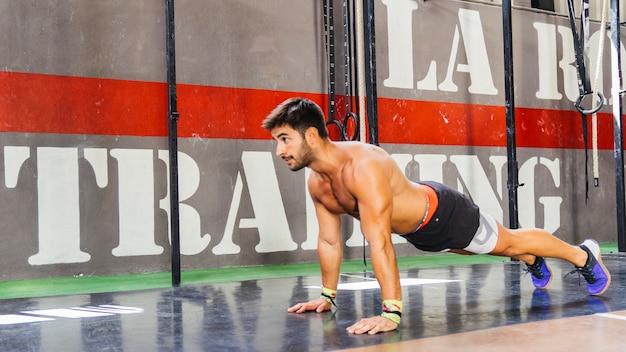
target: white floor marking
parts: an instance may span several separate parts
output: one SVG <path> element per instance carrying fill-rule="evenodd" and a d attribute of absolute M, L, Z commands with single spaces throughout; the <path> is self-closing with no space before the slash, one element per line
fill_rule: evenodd
<path fill-rule="evenodd" d="M 75 307 L 77 308 L 69 309 L 62 308 L 58 309 L 51 309 L 28 311 L 23 311 L 20 313 L 35 315 L 54 317 L 61 318 L 85 318 L 90 317 L 109 316 L 113 314 L 109 313 L 106 313 L 90 311 L 85 311 L 79 307 Z"/>
<path fill-rule="evenodd" d="M 361 282 L 339 283 L 338 290 L 349 290 L 353 291 L 362 290 L 375 289 L 379 289 L 380 287 L 377 281 L 365 281 Z M 457 282 L 461 280 L 452 280 L 430 279 L 404 278 L 400 279 L 401 287 L 410 286 L 446 283 L 453 282 Z M 320 289 L 320 286 L 307 286 L 307 288 L 316 288 Z"/>
<path fill-rule="evenodd" d="M 622 320 L 626 320 L 626 316 L 619 315 L 615 314 L 607 313 L 597 313 L 594 315 L 599 316 L 614 319 Z"/>
<path fill-rule="evenodd" d="M 55 320 L 51 318 L 38 317 L 21 315 L 13 314 L 9 314 L 7 315 L 0 315 L 0 325 L 8 325 L 26 323 L 39 322 L 44 321 Z"/>
<path fill-rule="evenodd" d="M 56 318 L 86 318 L 99 317 L 128 314 L 136 314 L 145 312 L 143 308 L 119 306 L 115 305 L 100 305 L 96 306 L 88 306 L 65 308 L 22 311 L 18 314 L 10 314 L 0 315 L 0 325 L 5 325 L 51 321 L 56 320 Z"/>
<path fill-rule="evenodd" d="M 72 308 L 73 309 L 90 311 L 94 312 L 98 312 L 116 314 L 131 314 L 142 313 L 145 311 L 141 308 L 129 307 L 120 306 L 106 305 L 102 305 L 98 306 L 94 306 L 76 307 Z"/>

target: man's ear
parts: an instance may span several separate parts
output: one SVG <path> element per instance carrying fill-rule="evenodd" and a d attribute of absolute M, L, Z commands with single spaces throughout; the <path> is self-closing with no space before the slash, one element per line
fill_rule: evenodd
<path fill-rule="evenodd" d="M 305 138 L 308 144 L 310 145 L 316 141 L 319 138 L 319 134 L 318 130 L 314 127 L 309 127 L 305 132 Z"/>

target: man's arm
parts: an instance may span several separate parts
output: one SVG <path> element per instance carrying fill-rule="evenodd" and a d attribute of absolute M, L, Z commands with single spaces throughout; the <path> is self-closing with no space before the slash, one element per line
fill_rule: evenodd
<path fill-rule="evenodd" d="M 342 240 L 340 230 L 341 221 L 340 216 L 329 211 L 319 200 L 317 196 L 318 189 L 315 182 L 309 181 L 309 189 L 315 208 L 319 226 L 318 243 L 318 255 L 320 264 L 322 279 L 322 287 L 336 292 L 338 284 L 340 268 L 342 259 Z M 306 311 L 314 310 L 318 312 L 329 310 L 331 306 L 327 299 L 321 298 L 306 302 L 297 304 L 289 308 L 288 312 L 302 313 Z"/>
<path fill-rule="evenodd" d="M 389 179 L 383 165 L 373 160 L 368 160 L 354 166 L 353 175 L 348 175 L 347 183 L 350 187 L 351 192 L 357 200 L 360 215 L 362 232 L 369 243 L 373 270 L 381 288 L 381 297 L 384 302 L 402 302 L 400 282 L 394 247 L 391 240 L 391 220 L 393 205 L 393 196 Z M 361 334 L 367 332 L 371 334 L 397 329 L 398 324 L 391 320 L 380 316 L 375 316 L 370 318 L 363 319 L 348 328 L 349 333 Z"/>
<path fill-rule="evenodd" d="M 330 213 L 322 204 L 314 202 L 319 225 L 318 244 L 318 255 L 320 264 L 322 279 L 322 286 L 336 291 L 338 285 L 340 269 L 342 258 L 342 239 L 340 231 L 341 220 L 339 215 Z"/>

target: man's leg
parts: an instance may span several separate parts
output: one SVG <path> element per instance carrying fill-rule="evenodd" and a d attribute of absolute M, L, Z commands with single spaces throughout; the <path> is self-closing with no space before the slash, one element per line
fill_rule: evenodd
<path fill-rule="evenodd" d="M 495 255 L 511 257 L 522 261 L 530 265 L 534 264 L 536 256 L 543 257 L 558 258 L 569 262 L 578 267 L 584 266 L 588 256 L 586 252 L 578 246 L 572 246 L 546 231 L 541 229 L 507 229 L 498 222 L 498 240 L 494 249 L 490 254 Z"/>
<path fill-rule="evenodd" d="M 572 263 L 585 278 L 587 282 L 588 292 L 593 295 L 600 295 L 608 289 L 611 279 L 610 273 L 602 263 L 599 246 L 595 240 L 587 240 L 578 246 L 573 246 L 563 241 L 544 230 L 538 229 L 507 229 L 498 223 L 498 240 L 494 249 L 490 254 L 512 257 L 525 262 L 529 267 L 529 272 L 537 271 L 539 277 L 533 277 L 533 281 L 538 288 L 544 288 L 551 281 L 551 274 L 543 259 L 547 257 L 561 259 Z M 540 278 L 545 274 L 549 276 L 545 278 Z"/>

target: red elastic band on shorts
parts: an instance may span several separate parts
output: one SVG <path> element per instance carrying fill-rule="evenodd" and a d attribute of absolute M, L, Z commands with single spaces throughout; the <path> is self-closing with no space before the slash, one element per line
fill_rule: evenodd
<path fill-rule="evenodd" d="M 427 185 L 421 184 L 426 192 L 428 199 L 428 204 L 427 213 L 426 217 L 422 223 L 418 228 L 418 230 L 423 227 L 427 225 L 432 217 L 436 211 L 438 206 L 438 200 L 437 195 L 434 189 Z"/>

